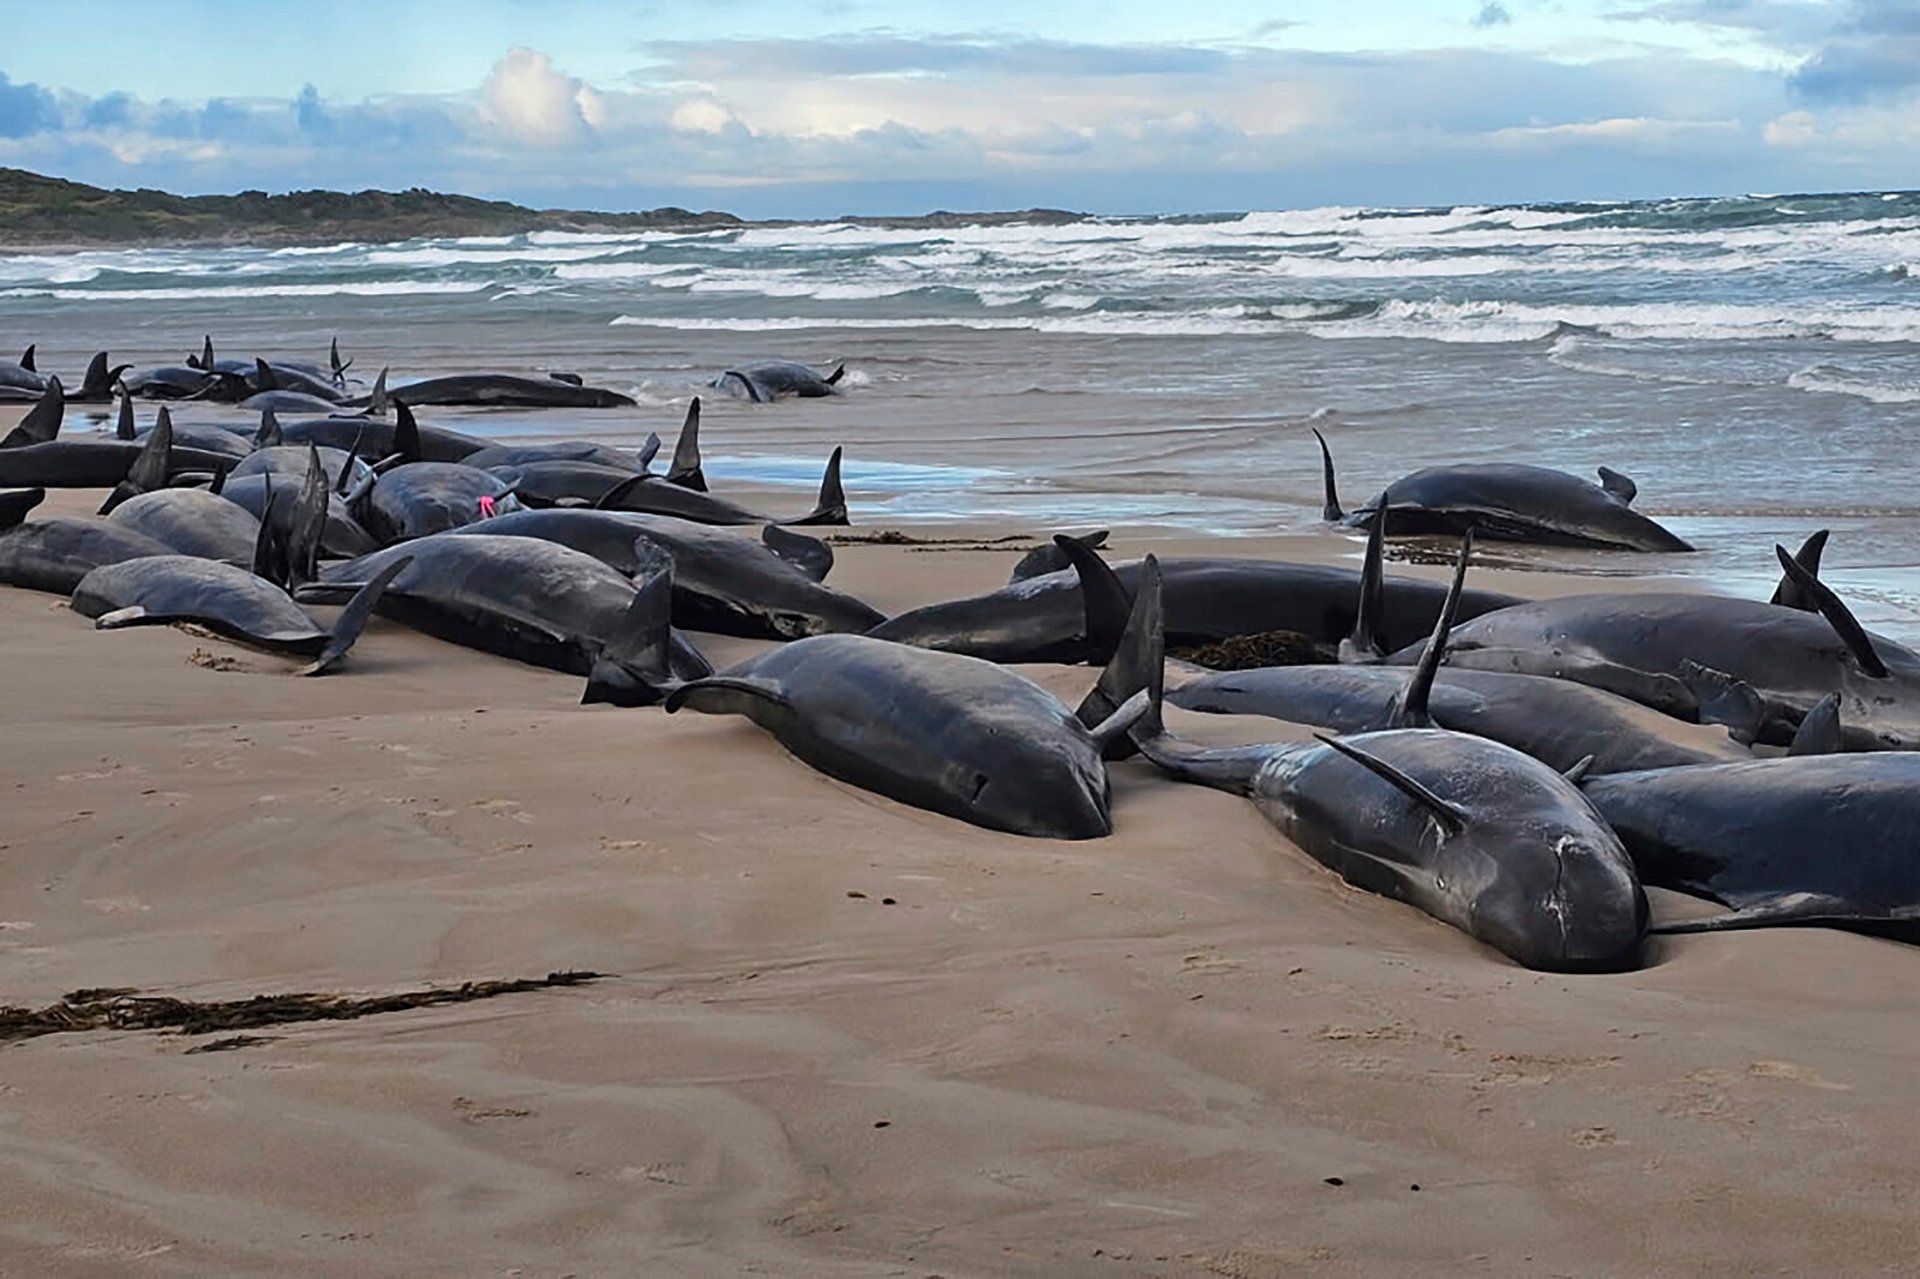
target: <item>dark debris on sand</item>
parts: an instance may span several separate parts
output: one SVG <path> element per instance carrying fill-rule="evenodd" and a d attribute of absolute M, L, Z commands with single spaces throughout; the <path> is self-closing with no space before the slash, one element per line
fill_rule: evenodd
<path fill-rule="evenodd" d="M 71 992 L 58 1003 L 39 1009 L 0 1005 L 0 1044 L 52 1034 L 105 1030 L 167 1030 L 187 1035 L 258 1028 L 296 1022 L 339 1020 L 491 998 L 499 996 L 589 983 L 605 975 L 588 971 L 562 971 L 539 978 L 475 982 L 362 998 L 323 993 L 260 995 L 233 1001 L 199 1002 L 160 996 L 144 996 L 129 988 L 95 988 Z M 236 1036 L 193 1051 L 218 1051 L 258 1041 L 257 1037 Z"/>
<path fill-rule="evenodd" d="M 1256 669 L 1271 666 L 1300 665 L 1330 663 L 1337 660 L 1337 650 L 1300 633 L 1285 631 L 1274 631 L 1234 637 L 1212 644 L 1169 650 L 1168 656 L 1208 669 L 1226 671 Z"/>

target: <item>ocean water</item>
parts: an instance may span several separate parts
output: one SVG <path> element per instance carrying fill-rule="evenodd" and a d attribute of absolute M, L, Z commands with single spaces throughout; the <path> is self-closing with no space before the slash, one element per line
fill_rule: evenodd
<path fill-rule="evenodd" d="M 832 444 L 845 444 L 856 515 L 897 521 L 991 514 L 1037 529 L 1151 522 L 1238 535 L 1315 526 L 1322 500 L 1313 426 L 1329 437 L 1349 507 L 1405 471 L 1450 461 L 1521 460 L 1588 474 L 1607 464 L 1639 482 L 1639 506 L 1703 548 L 1699 555 L 1658 557 L 1487 548 L 1499 561 L 1595 573 L 1667 571 L 1763 594 L 1777 576 L 1772 547 L 1831 527 L 1827 575 L 1869 625 L 1920 642 L 1920 500 L 1912 475 L 1913 424 L 1920 418 L 1920 193 L 1861 194 L 1410 210 L 1348 208 L 925 230 L 829 224 L 678 234 L 553 234 L 276 249 L 141 250 L 0 256 L 0 349 L 39 341 L 42 367 L 76 375 L 94 349 L 134 362 L 176 362 L 208 332 L 223 351 L 319 359 L 336 333 L 360 376 L 391 364 L 396 380 L 458 370 L 566 370 L 637 395 L 639 410 L 556 413 L 434 411 L 432 419 L 494 436 L 589 435 L 634 444 L 652 429 L 670 437 L 687 400 L 716 372 L 770 358 L 849 367 L 845 396 L 764 406 L 708 399 L 705 439 L 713 474 L 793 485 L 797 510 Z"/>

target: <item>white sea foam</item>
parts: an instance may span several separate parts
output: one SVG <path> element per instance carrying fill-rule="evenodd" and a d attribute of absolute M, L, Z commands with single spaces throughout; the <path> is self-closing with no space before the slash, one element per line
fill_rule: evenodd
<path fill-rule="evenodd" d="M 1788 387 L 1809 392 L 1848 396 L 1879 404 L 1899 404 L 1920 402 L 1920 385 L 1890 385 L 1850 375 L 1845 371 L 1826 366 L 1816 366 L 1790 374 L 1787 380 Z"/>
<path fill-rule="evenodd" d="M 420 281 L 388 281 L 380 282 L 344 282 L 329 284 L 285 284 L 250 286 L 186 286 L 173 288 L 89 289 L 17 288 L 0 289 L 0 298 L 52 298 L 62 300 L 95 301 L 134 300 L 149 301 L 330 296 L 337 295 L 377 296 L 469 293 L 484 292 L 488 286 L 480 283 Z"/>

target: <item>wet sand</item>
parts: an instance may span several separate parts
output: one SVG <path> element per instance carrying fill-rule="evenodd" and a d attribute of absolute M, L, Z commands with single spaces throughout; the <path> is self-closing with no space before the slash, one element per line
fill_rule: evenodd
<path fill-rule="evenodd" d="M 589 985 L 350 1021 L 276 1026 L 232 1051 L 189 1052 L 221 1037 L 109 1031 L 47 1035 L 0 1051 L 0 1274 L 1288 1275 L 1886 1272 L 1920 1262 L 1912 1167 L 1920 1117 L 1912 1054 L 1916 956 L 1910 947 L 1815 929 L 1674 939 L 1631 975 L 1566 977 L 1530 973 L 1417 911 L 1350 889 L 1287 843 L 1246 801 L 1115 766 L 1115 836 L 1076 845 L 995 834 L 865 793 L 811 771 L 747 721 L 577 706 L 579 680 L 458 649 L 376 619 L 337 678 L 292 679 L 292 664 L 175 628 L 96 632 L 51 595 L 0 589 L 6 820 L 0 831 L 0 1003 L 41 1006 L 81 987 L 122 987 L 202 1001 L 300 990 L 368 994 L 583 968 L 610 975 Z M 832 581 L 889 611 L 1001 583 L 1016 555 L 962 546 L 842 545 Z M 1223 541 L 1122 529 L 1112 551 L 1351 558 L 1358 545 L 1333 535 Z M 1179 730 L 1259 739 L 1285 727 L 1180 715 Z M 1488 571 L 1479 584 L 1537 594 L 1592 582 Z M 1037 666 L 1028 672 L 1069 699 L 1091 684 L 1092 670 Z M 95 495 L 59 494 L 47 509 L 86 511 Z M 714 639 L 716 661 L 756 648 Z M 1038 531 L 985 525 L 938 534 Z M 1658 913 L 1695 908 L 1657 894 Z"/>

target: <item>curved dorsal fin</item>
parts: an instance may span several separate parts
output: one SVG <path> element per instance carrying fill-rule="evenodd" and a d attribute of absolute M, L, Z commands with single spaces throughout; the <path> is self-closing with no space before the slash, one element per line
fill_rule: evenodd
<path fill-rule="evenodd" d="M 1563 772 L 1562 776 L 1571 784 L 1578 787 L 1586 780 L 1595 762 L 1595 758 L 1591 753 L 1584 756 Z"/>
<path fill-rule="evenodd" d="M 1384 544 L 1386 516 L 1383 510 L 1376 514 L 1370 526 L 1360 582 L 1360 594 L 1352 633 L 1339 647 L 1339 658 L 1345 664 L 1377 663 L 1388 655 L 1382 635 L 1384 624 Z"/>
<path fill-rule="evenodd" d="M 657 433 L 649 433 L 638 454 L 639 468 L 642 473 L 646 473 L 662 446 L 662 442 Z"/>
<path fill-rule="evenodd" d="M 395 423 L 393 438 L 393 454 L 408 463 L 421 460 L 421 446 L 417 423 L 410 408 L 403 402 L 394 401 Z"/>
<path fill-rule="evenodd" d="M 1338 522 L 1345 517 L 1337 494 L 1335 468 L 1327 443 L 1319 430 L 1315 427 L 1312 431 L 1318 443 L 1322 455 L 1324 496 L 1323 519 L 1328 522 Z"/>
<path fill-rule="evenodd" d="M 1806 593 L 1817 611 L 1828 621 L 1862 671 L 1871 677 L 1883 678 L 1891 674 L 1875 650 L 1870 638 L 1838 596 L 1804 568 L 1781 546 L 1776 545 L 1776 553 L 1786 574 L 1796 588 Z"/>
<path fill-rule="evenodd" d="M 814 509 L 802 518 L 784 522 L 796 525 L 820 525 L 843 526 L 849 524 L 847 502 L 841 479 L 842 447 L 836 446 L 828 460 Z"/>
<path fill-rule="evenodd" d="M 1096 660 L 1104 664 L 1112 659 L 1126 630 L 1135 601 L 1110 565 L 1091 548 L 1073 538 L 1058 534 L 1053 539 L 1056 547 L 1066 556 L 1078 575 L 1084 610 L 1084 634 Z"/>
<path fill-rule="evenodd" d="M 690 402 L 672 458 L 667 476 L 668 482 L 700 492 L 709 491 L 704 475 L 699 446 L 699 431 L 702 408 L 700 397 L 694 396 Z"/>
<path fill-rule="evenodd" d="M 135 416 L 131 396 L 123 395 L 120 398 L 116 427 L 116 438 L 122 440 L 133 440 L 137 438 Z"/>
<path fill-rule="evenodd" d="M 209 372 L 213 371 L 215 364 L 214 350 L 210 335 L 206 333 L 203 337 L 203 345 L 200 357 L 200 368 Z"/>
<path fill-rule="evenodd" d="M 1392 784 L 1428 811 L 1449 831 L 1458 832 L 1469 822 L 1470 816 L 1463 808 L 1444 799 L 1399 769 L 1365 750 L 1348 742 L 1316 732 L 1316 739 Z"/>
<path fill-rule="evenodd" d="M 21 367 L 30 372 L 37 372 L 35 365 L 37 343 L 32 343 L 24 350 L 18 362 Z"/>
<path fill-rule="evenodd" d="M 110 372 L 108 364 L 108 351 L 99 351 L 91 358 L 83 375 L 81 391 L 83 396 L 96 399 L 105 397 L 111 393 L 111 386 L 116 374 Z"/>
<path fill-rule="evenodd" d="M 1429 701 L 1434 680 L 1445 654 L 1450 633 L 1455 623 L 1473 543 L 1473 533 L 1470 526 L 1462 539 L 1461 548 L 1449 589 L 1432 633 L 1414 673 L 1396 701 L 1389 720 L 1392 727 L 1430 727 Z"/>
<path fill-rule="evenodd" d="M 1076 709 L 1076 718 L 1090 730 L 1100 727 L 1142 690 L 1151 694 L 1143 713 L 1128 726 L 1137 726 L 1149 738 L 1162 734 L 1161 711 L 1164 675 L 1164 618 L 1162 573 L 1157 558 L 1149 554 L 1140 566 L 1139 589 L 1129 603 L 1117 576 L 1091 549 L 1076 544 L 1073 554 L 1075 566 L 1082 574 L 1083 593 L 1088 600 L 1090 626 L 1096 596 L 1103 598 L 1103 612 L 1117 602 L 1126 609 L 1121 629 L 1097 682 Z M 1126 758 L 1135 751 L 1129 734 L 1116 733 L 1101 741 L 1103 756 L 1109 760 Z"/>
<path fill-rule="evenodd" d="M 634 542 L 636 593 L 602 651 L 597 656 L 582 695 L 582 704 L 608 703 L 625 707 L 658 704 L 677 684 L 672 669 L 671 601 L 673 560 L 669 551 L 643 536 Z"/>
<path fill-rule="evenodd" d="M 256 357 L 255 364 L 255 389 L 262 392 L 281 389 L 279 382 L 271 367 L 264 359 Z"/>
<path fill-rule="evenodd" d="M 1637 495 L 1637 485 L 1628 477 L 1604 465 L 1597 469 L 1602 488 L 1625 504 L 1630 505 Z"/>
<path fill-rule="evenodd" d="M 1795 561 L 1813 577 L 1818 577 L 1823 552 L 1829 537 L 1829 530 L 1821 529 L 1809 536 L 1794 557 Z M 1818 611 L 1811 597 L 1795 585 L 1791 577 L 1784 574 L 1771 599 L 1772 604 L 1810 612 Z"/>
<path fill-rule="evenodd" d="M 23 522 L 28 513 L 44 501 L 47 491 L 43 488 L 32 488 L 23 490 L 0 493 L 0 530 L 11 528 Z"/>
<path fill-rule="evenodd" d="M 0 449 L 50 442 L 56 439 L 64 419 L 65 401 L 64 390 L 58 376 L 49 376 L 43 395 L 0 442 Z"/>
<path fill-rule="evenodd" d="M 284 436 L 274 411 L 270 406 L 261 410 L 261 421 L 254 438 L 254 446 L 256 450 L 264 448 L 278 446 L 284 444 Z"/>
<path fill-rule="evenodd" d="M 1840 753 L 1843 749 L 1841 722 L 1839 713 L 1840 697 L 1837 692 L 1826 696 L 1809 711 L 1796 731 L 1788 748 L 1788 755 L 1793 756 Z"/>

